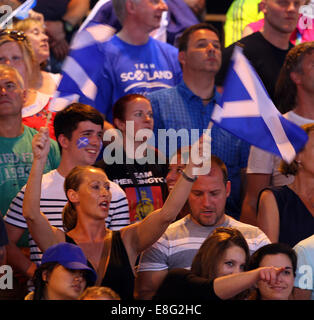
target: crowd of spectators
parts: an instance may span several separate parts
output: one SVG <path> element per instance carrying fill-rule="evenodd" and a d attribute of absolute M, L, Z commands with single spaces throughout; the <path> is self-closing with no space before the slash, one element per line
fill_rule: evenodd
<path fill-rule="evenodd" d="M 7 265 L 13 270 L 13 288 L 0 289 L 0 300 L 153 300 L 157 301 L 282 300 L 314 300 L 314 36 L 310 0 L 282 0 L 230 1 L 224 31 L 207 22 L 205 0 L 48 0 L 38 0 L 28 18 L 11 20 L 0 32 L 0 266 Z M 268 95 L 284 118 L 303 129 L 309 139 L 290 163 L 239 138 L 212 121 L 214 109 L 223 102 L 224 82 L 235 46 L 242 46 L 242 51 L 259 76 Z M 17 8 L 24 1 L 4 0 L 0 4 Z"/>

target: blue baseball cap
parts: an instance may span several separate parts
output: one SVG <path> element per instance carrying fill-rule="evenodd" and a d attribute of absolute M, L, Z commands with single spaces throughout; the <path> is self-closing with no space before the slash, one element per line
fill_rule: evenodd
<path fill-rule="evenodd" d="M 60 243 L 52 246 L 47 249 L 43 254 L 41 263 L 43 264 L 49 262 L 54 262 L 58 263 L 64 267 L 71 270 L 83 270 L 87 271 L 87 279 L 94 283 L 97 279 L 97 275 L 94 269 L 90 268 L 87 264 L 87 260 L 82 250 L 79 246 L 69 243 Z"/>

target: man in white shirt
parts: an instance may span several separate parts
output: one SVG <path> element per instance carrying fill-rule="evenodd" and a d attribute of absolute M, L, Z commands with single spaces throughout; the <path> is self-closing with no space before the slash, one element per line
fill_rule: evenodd
<path fill-rule="evenodd" d="M 98 111 L 90 106 L 79 103 L 74 103 L 57 113 L 54 121 L 55 135 L 61 150 L 61 157 L 60 164 L 57 169 L 44 174 L 42 180 L 42 190 L 40 204 L 41 210 L 47 217 L 51 225 L 55 226 L 59 228 L 63 228 L 62 217 L 63 208 L 67 201 L 63 186 L 66 175 L 76 166 L 81 165 L 93 165 L 97 158 L 102 147 L 103 127 L 103 117 Z M 6 224 L 9 239 L 8 252 L 8 263 L 25 275 L 31 278 L 36 268 L 36 265 L 40 264 L 42 254 L 32 238 L 29 239 L 29 244 L 31 251 L 30 260 L 23 256 L 15 245 L 27 227 L 27 223 L 23 216 L 22 211 L 25 185 L 13 200 L 7 213 L 4 219 Z M 110 207 L 109 215 L 106 220 L 108 228 L 115 230 L 119 229 L 129 224 L 129 215 L 127 199 L 123 190 L 116 183 L 110 182 L 110 188 L 112 195 L 112 200 Z"/>

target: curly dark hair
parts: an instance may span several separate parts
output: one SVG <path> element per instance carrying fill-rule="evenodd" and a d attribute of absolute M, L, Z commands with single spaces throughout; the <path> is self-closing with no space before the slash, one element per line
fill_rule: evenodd
<path fill-rule="evenodd" d="M 281 113 L 285 113 L 291 111 L 296 106 L 297 89 L 296 85 L 291 78 L 291 73 L 294 72 L 298 73 L 302 73 L 302 63 L 305 56 L 311 54 L 314 49 L 314 42 L 304 42 L 292 48 L 288 53 L 286 57 L 278 78 L 275 89 L 275 97 L 276 105 L 278 109 Z"/>

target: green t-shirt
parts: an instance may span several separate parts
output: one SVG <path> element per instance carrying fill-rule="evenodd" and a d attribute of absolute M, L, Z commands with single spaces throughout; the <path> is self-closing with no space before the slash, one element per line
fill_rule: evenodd
<path fill-rule="evenodd" d="M 30 172 L 33 160 L 32 145 L 32 141 L 33 137 L 38 131 L 25 125 L 23 134 L 15 138 L 10 138 L 0 137 L 0 211 L 3 216 L 6 214 L 12 200 L 26 183 Z M 45 173 L 57 168 L 60 161 L 60 155 L 59 148 L 55 140 L 51 140 L 51 145 L 45 169 Z M 25 241 L 25 247 L 28 247 L 28 241 Z M 21 243 L 18 244 L 22 247 Z"/>

